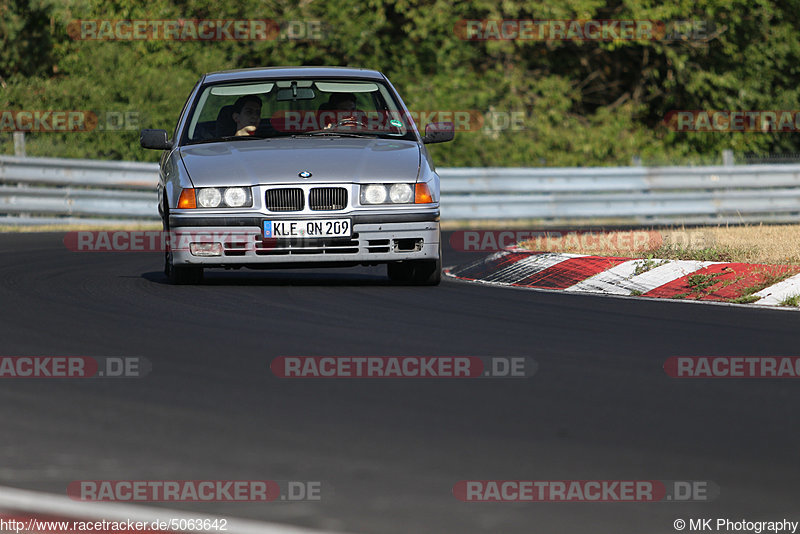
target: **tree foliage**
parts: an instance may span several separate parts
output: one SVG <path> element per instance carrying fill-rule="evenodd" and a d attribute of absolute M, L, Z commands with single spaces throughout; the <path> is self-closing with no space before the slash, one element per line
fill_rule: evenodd
<path fill-rule="evenodd" d="M 128 0 L 0 0 L 0 110 L 67 109 L 138 113 L 139 126 L 172 129 L 186 97 L 202 72 L 238 68 L 281 65 L 334 65 L 373 68 L 383 71 L 399 90 L 409 108 L 416 110 L 474 110 L 484 113 L 523 113 L 525 129 L 459 132 L 455 142 L 431 147 L 439 166 L 626 165 L 638 154 L 647 162 L 681 162 L 717 156 L 722 149 L 753 153 L 800 152 L 800 136 L 796 133 L 685 133 L 668 130 L 663 119 L 672 110 L 800 110 L 800 3 L 796 0 L 678 0 L 668 5 L 644 0 L 544 0 L 536 3 L 520 0 L 476 0 L 454 3 L 447 0 L 303 0 L 261 0 L 234 4 L 208 0 L 155 0 L 145 3 Z M 325 29 L 321 39 L 192 42 L 188 41 L 97 41 L 72 39 L 68 31 L 70 22 L 79 19 L 271 19 L 277 21 L 321 21 Z M 462 40 L 456 27 L 464 19 L 606 19 L 703 22 L 705 39 L 617 41 Z M 82 133 L 34 133 L 27 135 L 29 155 L 154 161 L 158 154 L 140 149 L 136 130 L 104 130 Z M 10 134 L 0 134 L 0 151 L 12 153 Z"/>

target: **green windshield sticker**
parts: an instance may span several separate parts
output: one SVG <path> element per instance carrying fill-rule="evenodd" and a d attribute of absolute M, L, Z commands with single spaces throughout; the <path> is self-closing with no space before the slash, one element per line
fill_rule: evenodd
<path fill-rule="evenodd" d="M 389 120 L 391 125 L 399 128 L 403 126 L 402 122 L 396 119 Z"/>

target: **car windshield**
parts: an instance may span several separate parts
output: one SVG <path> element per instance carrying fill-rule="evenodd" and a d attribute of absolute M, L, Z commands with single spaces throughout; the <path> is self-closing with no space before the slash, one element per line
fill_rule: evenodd
<path fill-rule="evenodd" d="M 374 137 L 415 140 L 410 118 L 403 113 L 389 88 L 380 82 L 357 80 L 296 79 L 218 84 L 207 86 L 199 94 L 184 136 L 184 144 L 208 142 L 294 136 L 327 136 Z"/>

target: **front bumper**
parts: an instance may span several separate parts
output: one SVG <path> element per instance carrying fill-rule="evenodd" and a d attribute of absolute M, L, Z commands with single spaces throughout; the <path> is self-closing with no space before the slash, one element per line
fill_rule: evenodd
<path fill-rule="evenodd" d="M 326 215 L 317 218 L 351 218 L 353 231 L 351 238 L 303 239 L 262 239 L 262 220 L 285 220 L 314 218 L 303 216 L 288 217 L 264 216 L 229 216 L 223 217 L 170 215 L 170 228 L 176 239 L 172 249 L 173 264 L 190 264 L 208 267 L 300 267 L 304 266 L 376 264 L 410 260 L 435 260 L 439 258 L 440 242 L 439 214 L 437 210 L 415 213 Z M 199 256 L 192 253 L 189 245 L 194 242 L 212 242 L 221 244 L 221 255 Z"/>

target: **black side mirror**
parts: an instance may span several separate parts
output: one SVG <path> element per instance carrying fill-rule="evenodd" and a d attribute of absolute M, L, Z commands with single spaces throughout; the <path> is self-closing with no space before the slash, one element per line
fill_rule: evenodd
<path fill-rule="evenodd" d="M 161 150 L 168 150 L 172 148 L 172 142 L 168 140 L 168 135 L 165 130 L 155 129 L 143 129 L 140 133 L 140 144 L 143 148 Z"/>
<path fill-rule="evenodd" d="M 454 139 L 454 122 L 436 122 L 427 124 L 425 130 L 425 134 L 422 140 L 424 144 L 447 142 Z"/>

